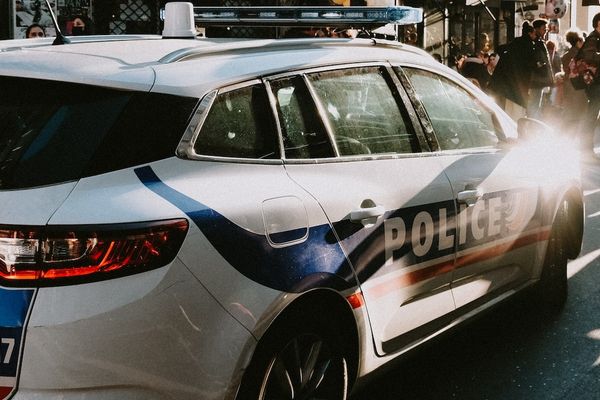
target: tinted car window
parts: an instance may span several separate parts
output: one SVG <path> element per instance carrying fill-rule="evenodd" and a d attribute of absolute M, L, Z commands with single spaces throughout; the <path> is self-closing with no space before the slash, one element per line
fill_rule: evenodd
<path fill-rule="evenodd" d="M 119 115 L 114 125 L 97 149 L 85 175 L 93 175 L 146 163 L 174 156 L 178 145 L 195 107 L 198 102 L 197 98 L 182 97 L 156 93 L 133 93 L 129 101 Z"/>
<path fill-rule="evenodd" d="M 6 189 L 39 186 L 78 179 L 82 177 L 149 162 L 175 155 L 175 150 L 182 136 L 197 99 L 94 87 L 94 86 L 22 78 L 0 77 L 0 189 Z"/>
<path fill-rule="evenodd" d="M 325 158 L 334 156 L 333 148 L 315 106 L 302 78 L 294 77 L 270 82 L 277 101 L 277 108 L 283 139 L 286 158 L 294 159 L 303 158 Z"/>
<path fill-rule="evenodd" d="M 404 68 L 419 98 L 426 110 L 442 150 L 494 146 L 499 142 L 498 135 L 501 134 L 501 129 L 494 114 L 483 106 L 474 96 L 458 85 L 443 77 L 428 71 L 409 68 Z"/>
<path fill-rule="evenodd" d="M 367 67 L 315 73 L 308 76 L 323 105 L 341 155 L 379 154 L 384 153 L 406 153 L 416 151 L 417 142 L 416 137 L 409 129 L 392 88 L 385 77 L 384 72 L 377 67 Z"/>
<path fill-rule="evenodd" d="M 218 94 L 204 122 L 194 146 L 196 153 L 202 155 L 260 159 L 279 158 L 275 126 L 265 89 L 262 85 L 254 85 Z"/>

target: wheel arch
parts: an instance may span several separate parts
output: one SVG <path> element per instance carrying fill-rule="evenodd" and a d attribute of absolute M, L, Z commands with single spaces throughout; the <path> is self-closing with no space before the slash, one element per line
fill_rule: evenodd
<path fill-rule="evenodd" d="M 325 288 L 320 288 L 306 292 L 295 299 L 280 312 L 261 336 L 254 351 L 258 352 L 262 346 L 267 346 L 270 339 L 278 332 L 285 331 L 288 323 L 292 321 L 313 321 L 323 323 L 323 329 L 329 329 L 340 340 L 339 342 L 346 357 L 350 390 L 357 376 L 358 371 L 359 337 L 359 332 L 356 319 L 350 305 L 342 294 L 334 290 Z"/>

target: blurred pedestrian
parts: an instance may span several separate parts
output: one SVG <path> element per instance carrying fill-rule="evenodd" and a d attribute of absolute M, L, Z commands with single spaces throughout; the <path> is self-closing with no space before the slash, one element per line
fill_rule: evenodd
<path fill-rule="evenodd" d="M 487 90 L 488 85 L 490 77 L 489 73 L 487 71 L 487 67 L 486 62 L 488 58 L 486 53 L 481 51 L 476 55 L 469 55 L 464 61 L 462 68 L 462 74 L 483 90 Z"/>
<path fill-rule="evenodd" d="M 580 51 L 584 43 L 583 33 L 578 30 L 569 30 L 564 37 L 569 44 L 571 48 L 561 57 L 561 61 L 565 76 L 563 80 L 563 96 L 561 105 L 563 109 L 560 126 L 562 131 L 573 137 L 579 139 L 581 134 L 585 118 L 582 118 L 582 110 L 586 110 L 588 106 L 588 100 L 584 90 L 576 90 L 573 86 L 568 78 L 570 62 Z"/>
<path fill-rule="evenodd" d="M 466 57 L 464 54 L 459 54 L 455 56 L 454 59 L 453 65 L 451 65 L 451 69 L 452 68 L 458 72 L 461 73 Z"/>
<path fill-rule="evenodd" d="M 546 41 L 546 45 L 548 52 L 549 58 L 553 73 L 555 74 L 563 71 L 560 54 L 559 56 L 556 43 L 552 40 Z"/>
<path fill-rule="evenodd" d="M 535 37 L 533 38 L 534 46 L 534 63 L 531 75 L 527 108 L 527 116 L 531 118 L 542 118 L 542 109 L 544 105 L 545 95 L 549 95 L 550 90 L 554 83 L 554 75 L 548 49 L 544 41 L 547 33 L 547 21 L 544 19 L 537 19 L 533 21 L 533 26 Z"/>
<path fill-rule="evenodd" d="M 598 114 L 600 110 L 600 84 L 598 74 L 596 74 L 594 81 L 585 91 L 589 101 L 588 105 L 588 109 L 582 135 L 581 135 L 583 150 L 590 156 L 594 157 L 593 144 L 594 132 L 598 124 Z M 600 67 L 600 12 L 593 16 L 592 23 L 593 29 L 585 40 L 582 49 L 583 59 L 589 64 L 595 66 L 596 68 Z"/>
<path fill-rule="evenodd" d="M 516 38 L 508 44 L 498 47 L 498 52 L 499 58 L 490 82 L 489 88 L 497 99 L 498 104 L 508 112 L 510 116 L 517 119 L 525 114 L 524 110 L 527 106 L 528 102 L 528 94 L 532 71 L 535 66 L 534 51 L 534 40 L 536 36 L 533 27 L 529 21 L 524 21 L 522 28 L 522 35 Z"/>
<path fill-rule="evenodd" d="M 29 25 L 26 30 L 25 35 L 26 38 L 41 38 L 46 36 L 45 30 L 44 27 L 36 23 Z"/>
<path fill-rule="evenodd" d="M 490 76 L 492 76 L 499 59 L 498 53 L 494 52 L 493 52 L 489 54 L 489 56 L 487 65 L 487 69 Z"/>
<path fill-rule="evenodd" d="M 86 17 L 82 15 L 75 15 L 71 21 L 70 26 L 71 26 L 70 33 L 72 36 L 76 36 L 87 35 L 91 34 L 91 21 Z"/>
<path fill-rule="evenodd" d="M 406 36 L 406 38 L 405 43 L 410 45 L 417 46 L 418 46 L 418 34 L 415 32 L 409 32 Z"/>
<path fill-rule="evenodd" d="M 553 84 L 548 93 L 545 92 L 543 101 L 544 105 L 543 110 L 543 118 L 546 122 L 551 124 L 560 123 L 562 116 L 562 106 L 563 90 L 564 74 L 561 59 L 558 52 L 556 43 L 552 40 L 547 40 L 546 45 L 548 52 L 548 56 L 552 70 L 553 76 Z"/>

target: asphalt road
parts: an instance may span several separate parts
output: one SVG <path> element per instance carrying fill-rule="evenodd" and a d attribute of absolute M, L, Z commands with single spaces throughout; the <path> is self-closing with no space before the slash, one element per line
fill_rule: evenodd
<path fill-rule="evenodd" d="M 523 299 L 518 298 L 503 305 L 496 310 L 411 354 L 385 373 L 377 376 L 352 396 L 352 400 L 442 400 L 449 399 L 472 400 L 552 400 L 559 399 L 600 400 L 600 160 L 583 163 L 583 173 L 586 207 L 586 228 L 582 254 L 568 264 L 569 284 L 569 299 L 563 311 L 553 319 L 543 319 L 524 311 Z"/>

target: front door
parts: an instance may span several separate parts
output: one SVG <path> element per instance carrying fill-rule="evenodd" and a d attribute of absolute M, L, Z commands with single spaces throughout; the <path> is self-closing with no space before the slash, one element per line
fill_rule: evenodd
<path fill-rule="evenodd" d="M 331 239 L 340 242 L 356 273 L 365 300 L 378 354 L 386 354 L 399 349 L 435 328 L 435 322 L 455 309 L 450 287 L 456 234 L 454 225 L 455 209 L 452 191 L 442 166 L 432 157 L 421 152 L 423 142 L 414 130 L 393 76 L 384 64 L 313 71 L 270 81 L 280 120 L 286 157 L 286 169 L 290 177 L 317 199 L 334 227 Z"/>
<path fill-rule="evenodd" d="M 439 143 L 440 151 L 438 160 L 451 183 L 458 210 L 457 256 L 452 285 L 457 308 L 469 305 L 475 306 L 504 291 L 508 291 L 530 280 L 539 261 L 537 256 L 540 241 L 547 239 L 548 229 L 541 224 L 539 185 L 526 165 L 528 155 L 516 149 L 512 150 L 500 141 L 508 130 L 513 129 L 510 125 L 501 123 L 501 116 L 469 90 L 447 78 L 429 71 L 413 68 L 403 68 L 418 98 L 424 107 Z"/>

